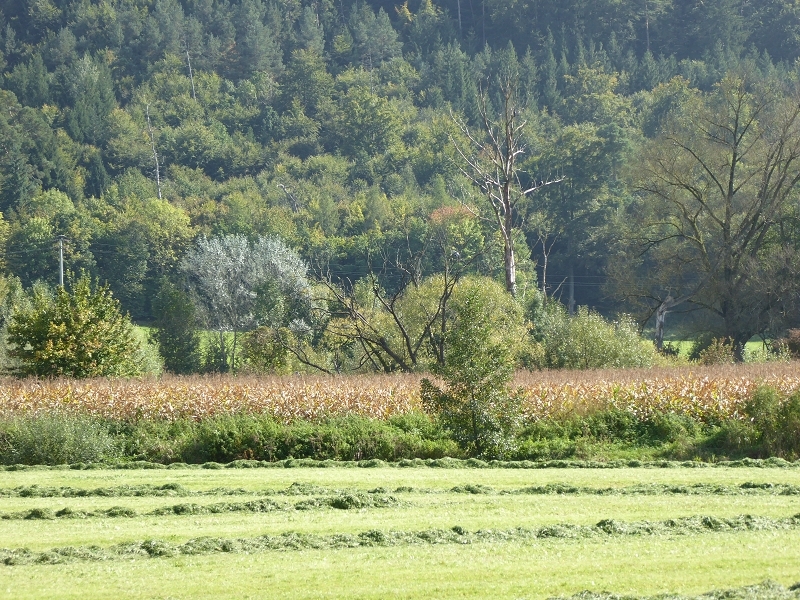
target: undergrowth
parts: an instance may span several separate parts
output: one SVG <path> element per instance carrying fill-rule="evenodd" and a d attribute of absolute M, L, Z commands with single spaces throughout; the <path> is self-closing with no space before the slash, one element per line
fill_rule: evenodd
<path fill-rule="evenodd" d="M 382 420 L 356 416 L 337 417 L 319 421 L 297 420 L 287 424 L 263 415 L 241 414 L 216 416 L 195 421 L 190 419 L 125 421 L 56 412 L 0 419 L 0 464 L 58 464 L 148 461 L 155 463 L 224 463 L 237 460 L 275 461 L 289 458 L 343 461 L 468 458 L 439 422 L 422 413 L 412 412 Z M 607 409 L 528 422 L 518 433 L 512 460 L 709 460 L 778 457 L 793 460 L 800 458 L 800 391 L 785 397 L 771 387 L 761 387 L 752 395 L 739 418 L 705 421 L 673 413 L 655 412 L 642 416 L 626 410 Z"/>

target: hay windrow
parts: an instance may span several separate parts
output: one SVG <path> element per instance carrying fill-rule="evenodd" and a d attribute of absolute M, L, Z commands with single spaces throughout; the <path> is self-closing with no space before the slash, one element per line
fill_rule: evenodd
<path fill-rule="evenodd" d="M 696 596 L 688 596 L 676 594 L 660 594 L 656 596 L 639 596 L 619 595 L 607 592 L 595 592 L 587 590 L 568 597 L 556 597 L 548 600 L 724 600 L 789 600 L 800 599 L 800 582 L 787 588 L 776 582 L 768 580 L 756 585 L 710 591 Z"/>
<path fill-rule="evenodd" d="M 167 465 L 145 461 L 138 461 L 114 463 L 78 463 L 67 465 L 0 465 L 0 471 L 96 470 L 101 469 L 124 470 L 174 469 L 179 470 L 205 469 L 284 468 L 414 468 L 479 469 L 618 469 L 627 468 L 662 469 L 687 468 L 692 469 L 723 468 L 800 469 L 800 460 L 790 461 L 776 457 L 765 459 L 747 458 L 714 462 L 658 460 L 654 461 L 632 460 L 619 460 L 599 461 L 585 460 L 501 461 L 497 460 L 485 461 L 473 458 L 464 460 L 445 457 L 437 459 L 403 459 L 395 462 L 375 461 L 348 461 L 301 459 L 289 459 L 277 461 L 238 460 L 227 463 L 210 463 L 198 464 L 175 463 Z"/>
<path fill-rule="evenodd" d="M 800 527 L 800 513 L 791 517 L 775 519 L 761 516 L 743 515 L 729 519 L 703 515 L 660 521 L 628 522 L 606 519 L 591 527 L 564 523 L 536 528 L 486 529 L 471 532 L 459 526 L 448 529 L 430 529 L 418 531 L 389 531 L 371 530 L 356 534 L 339 534 L 323 535 L 289 532 L 279 535 L 267 535 L 251 538 L 201 537 L 179 544 L 154 539 L 125 543 L 105 548 L 96 546 L 56 548 L 42 552 L 25 549 L 0 549 L 0 563 L 7 566 L 30 564 L 52 564 L 76 561 L 100 561 L 139 558 L 153 558 L 226 552 L 230 553 L 378 547 L 405 545 L 425 545 L 522 542 L 531 543 L 541 539 L 555 538 L 575 540 L 618 536 L 697 535 L 720 532 L 795 530 Z"/>
<path fill-rule="evenodd" d="M 207 504 L 183 503 L 161 507 L 142 514 L 129 507 L 117 506 L 105 509 L 91 511 L 75 510 L 68 507 L 55 512 L 50 508 L 36 508 L 14 513 L 0 513 L 0 520 L 53 520 L 63 518 L 83 519 L 90 518 L 107 518 L 147 516 L 180 516 L 234 513 L 262 513 L 278 511 L 328 509 L 344 510 L 397 507 L 403 504 L 397 497 L 391 495 L 356 492 L 347 492 L 328 496 L 307 498 L 294 503 L 266 498 L 242 502 L 223 502 Z"/>
<path fill-rule="evenodd" d="M 395 506 L 400 502 L 395 494 L 456 494 L 491 495 L 646 496 L 674 495 L 687 496 L 800 496 L 800 485 L 764 482 L 747 482 L 737 485 L 696 483 L 685 485 L 663 484 L 643 484 L 631 486 L 595 487 L 555 483 L 511 489 L 497 489 L 478 483 L 461 485 L 448 489 L 399 486 L 389 495 L 387 488 L 379 487 L 366 492 L 353 488 L 333 488 L 295 483 L 284 489 L 247 490 L 242 488 L 216 488 L 208 490 L 189 490 L 177 484 L 127 486 L 87 489 L 68 487 L 23 486 L 15 488 L 0 488 L 0 498 L 48 498 L 193 497 L 256 495 L 266 497 L 256 502 L 265 503 L 270 502 L 274 510 L 321 508 L 367 508 Z M 196 511 L 207 513 L 234 511 L 262 512 L 266 509 L 254 505 L 251 511 L 248 503 L 227 502 L 216 505 L 197 505 Z M 147 514 L 184 514 L 180 508 L 189 504 L 176 504 Z M 275 497 L 313 496 L 296 503 L 282 502 L 268 498 Z M 102 517 L 107 515 L 101 512 L 65 513 L 61 516 Z M 23 518 L 19 512 L 15 516 L 0 513 L 2 519 Z"/>

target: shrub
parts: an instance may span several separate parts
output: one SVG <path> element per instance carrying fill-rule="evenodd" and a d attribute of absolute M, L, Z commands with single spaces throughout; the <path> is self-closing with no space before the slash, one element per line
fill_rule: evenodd
<path fill-rule="evenodd" d="M 800 358 L 800 329 L 791 329 L 787 332 L 786 343 L 793 357 Z"/>
<path fill-rule="evenodd" d="M 90 417 L 52 413 L 19 418 L 0 424 L 0 460 L 5 464 L 68 464 L 80 462 L 101 462 L 113 460 L 121 456 L 121 446 L 104 423 Z"/>
<path fill-rule="evenodd" d="M 21 361 L 23 374 L 47 377 L 68 376 L 77 378 L 107 376 L 129 376 L 141 373 L 141 365 L 136 362 L 138 345 L 133 333 L 133 327 L 127 316 L 121 313 L 119 305 L 107 286 L 100 286 L 93 290 L 90 278 L 84 274 L 74 284 L 70 293 L 63 287 L 56 290 L 55 298 L 42 288 L 34 289 L 29 303 L 15 308 L 8 327 L 8 340 L 13 346 L 9 354 Z"/>
<path fill-rule="evenodd" d="M 158 346 L 152 342 L 149 335 L 144 329 L 134 328 L 132 332 L 133 337 L 137 344 L 136 348 L 131 359 L 134 364 L 138 365 L 139 375 L 158 376 L 162 374 L 164 370 L 164 361 L 158 350 Z"/>
<path fill-rule="evenodd" d="M 12 358 L 9 354 L 9 347 L 7 337 L 7 326 L 15 305 L 18 304 L 25 294 L 19 279 L 12 276 L 7 276 L 0 274 L 0 372 L 5 373 L 12 373 L 18 370 L 20 366 L 19 360 Z M 0 215 L 0 235 L 2 235 L 2 218 Z"/>
<path fill-rule="evenodd" d="M 756 441 L 760 446 L 761 455 L 789 458 L 800 456 L 800 392 L 796 392 L 782 401 L 778 392 L 773 388 L 762 386 L 756 390 L 751 399 L 745 404 L 745 413 L 749 418 L 755 431 Z"/>
<path fill-rule="evenodd" d="M 362 460 L 367 459 L 396 460 L 407 458 L 437 458 L 461 455 L 457 447 L 424 413 L 414 413 L 386 421 L 355 416 L 335 418 L 317 422 L 299 420 L 289 424 L 283 424 L 267 416 L 242 414 L 217 416 L 197 422 L 186 419 L 172 422 L 146 421 L 124 427 L 125 451 L 127 458 L 167 463 L 176 461 L 189 463 L 228 462 L 240 459 L 248 459 L 272 461 L 290 458 L 311 458 L 319 460 Z"/>
<path fill-rule="evenodd" d="M 750 421 L 743 421 L 735 419 L 727 419 L 719 424 L 707 442 L 703 445 L 706 452 L 714 455 L 743 456 L 761 453 L 756 429 Z"/>
<path fill-rule="evenodd" d="M 287 348 L 291 333 L 287 328 L 276 328 L 263 326 L 246 333 L 242 341 L 243 370 L 254 373 L 269 373 L 286 374 L 291 373 L 295 364 Z"/>
<path fill-rule="evenodd" d="M 702 432 L 702 427 L 700 423 L 688 416 L 671 413 L 658 412 L 641 422 L 640 429 L 643 440 L 649 443 L 668 443 L 698 437 Z"/>
<path fill-rule="evenodd" d="M 743 354 L 743 361 L 747 363 L 787 362 L 791 361 L 792 355 L 785 341 L 786 340 L 776 340 L 768 345 L 764 343 L 752 349 L 745 347 Z"/>
<path fill-rule="evenodd" d="M 651 343 L 641 339 L 634 323 L 629 317 L 623 317 L 617 322 L 608 322 L 602 316 L 586 307 L 580 307 L 574 316 L 570 317 L 562 305 L 552 302 L 547 308 L 540 322 L 536 324 L 536 335 L 543 339 L 545 358 L 545 366 L 550 368 L 591 369 L 614 367 L 650 367 L 656 359 L 655 347 Z"/>
<path fill-rule="evenodd" d="M 703 365 L 711 365 L 732 364 L 736 361 L 733 341 L 728 338 L 713 338 L 709 344 L 696 353 L 693 350 L 690 357 L 697 356 L 696 360 Z"/>
<path fill-rule="evenodd" d="M 467 287 L 452 299 L 456 319 L 446 334 L 447 352 L 444 365 L 436 368 L 435 373 L 442 377 L 448 388 L 444 391 L 427 379 L 422 379 L 421 392 L 423 406 L 428 413 L 437 416 L 463 450 L 470 455 L 495 458 L 505 457 L 512 453 L 516 442 L 515 435 L 521 416 L 518 399 L 510 395 L 508 385 L 513 374 L 513 359 L 507 343 L 503 338 L 504 331 L 498 331 L 491 320 L 497 316 L 488 296 L 476 287 Z"/>
<path fill-rule="evenodd" d="M 188 295 L 165 279 L 154 298 L 152 305 L 155 316 L 151 338 L 158 346 L 158 350 L 168 371 L 178 374 L 197 373 L 201 367 L 200 339 L 194 305 Z"/>
<path fill-rule="evenodd" d="M 279 439 L 279 425 L 270 419 L 257 418 L 245 415 L 224 415 L 201 421 L 196 425 L 181 456 L 185 462 L 198 463 L 211 461 L 226 462 L 237 459 L 259 459 L 274 460 Z"/>

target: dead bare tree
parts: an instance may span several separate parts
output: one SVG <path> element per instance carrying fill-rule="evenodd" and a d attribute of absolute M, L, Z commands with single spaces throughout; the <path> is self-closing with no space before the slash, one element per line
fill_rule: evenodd
<path fill-rule="evenodd" d="M 155 169 L 154 172 L 157 185 L 157 191 L 158 199 L 161 200 L 162 198 L 159 163 L 153 130 L 151 124 L 149 112 L 149 103 L 146 106 L 146 114 L 148 133 L 151 142 L 153 157 L 155 165 Z"/>
<path fill-rule="evenodd" d="M 469 142 L 467 149 L 453 139 L 456 151 L 462 160 L 461 172 L 468 178 L 485 194 L 493 213 L 493 220 L 498 228 L 504 243 L 504 264 L 506 289 L 513 297 L 517 294 L 515 253 L 513 235 L 516 206 L 521 199 L 546 186 L 562 181 L 563 177 L 534 181 L 526 186 L 521 179 L 518 164 L 526 149 L 523 133 L 528 122 L 521 115 L 522 107 L 519 101 L 516 82 L 510 77 L 499 79 L 500 105 L 497 118 L 490 114 L 486 90 L 482 89 L 479 95 L 479 111 L 482 123 L 482 136 L 475 135 L 463 120 L 453 117 L 456 123 Z"/>

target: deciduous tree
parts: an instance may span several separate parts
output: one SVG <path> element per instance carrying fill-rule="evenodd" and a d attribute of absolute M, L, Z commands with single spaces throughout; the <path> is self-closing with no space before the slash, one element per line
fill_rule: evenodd
<path fill-rule="evenodd" d="M 634 261 L 639 270 L 622 261 L 614 269 L 627 297 L 649 298 L 653 312 L 671 295 L 674 299 L 688 294 L 686 301 L 710 314 L 715 334 L 732 339 L 740 354 L 746 340 L 770 327 L 770 313 L 797 295 L 796 251 L 790 241 L 794 231 L 792 206 L 800 183 L 800 95 L 775 82 L 762 81 L 747 73 L 729 75 L 709 94 L 696 93 L 680 109 L 674 112 L 657 138 L 646 144 L 632 177 L 641 201 L 636 210 L 635 238 L 640 250 Z"/>
<path fill-rule="evenodd" d="M 482 125 L 482 134 L 473 133 L 463 121 L 458 124 L 469 143 L 467 147 L 455 141 L 456 149 L 463 162 L 462 171 L 486 197 L 492 212 L 493 218 L 504 244 L 504 265 L 506 289 L 513 297 L 517 295 L 516 260 L 513 234 L 516 223 L 518 201 L 547 185 L 561 180 L 557 179 L 540 180 L 521 177 L 519 164 L 526 149 L 524 133 L 527 122 L 523 114 L 524 108 L 518 97 L 517 82 L 513 73 L 498 77 L 499 106 L 498 114 L 494 117 L 485 92 L 481 93 L 479 109 Z"/>
<path fill-rule="evenodd" d="M 189 277 L 209 325 L 218 331 L 220 348 L 225 348 L 225 332 L 233 332 L 233 342 L 229 363 L 235 369 L 238 340 L 240 333 L 259 324 L 259 290 L 277 290 L 284 298 L 301 304 L 309 285 L 306 277 L 307 267 L 297 253 L 276 237 L 267 238 L 259 237 L 252 243 L 243 235 L 229 235 L 215 238 L 201 238 L 193 249 L 189 251 L 183 263 L 183 268 Z"/>
<path fill-rule="evenodd" d="M 80 378 L 108 376 L 134 376 L 140 371 L 135 359 L 139 345 L 133 336 L 133 327 L 128 317 L 121 312 L 118 301 L 113 297 L 107 286 L 93 286 L 90 277 L 84 274 L 79 277 L 70 290 L 59 287 L 54 296 L 45 286 L 34 286 L 29 301 L 14 309 L 8 328 L 8 341 L 12 346 L 9 355 L 21 361 L 23 374 L 45 377 L 67 376 Z"/>

